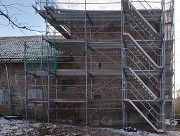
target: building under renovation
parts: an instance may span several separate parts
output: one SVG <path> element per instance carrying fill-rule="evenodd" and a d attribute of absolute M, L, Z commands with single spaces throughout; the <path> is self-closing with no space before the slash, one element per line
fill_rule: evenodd
<path fill-rule="evenodd" d="M 19 98 L 22 103 L 21 114 L 24 114 L 27 119 L 44 120 L 48 122 L 60 122 L 63 120 L 70 120 L 73 122 L 85 125 L 100 126 L 117 126 L 122 127 L 131 126 L 143 129 L 150 128 L 158 132 L 164 132 L 166 128 L 165 119 L 172 119 L 173 82 L 174 64 L 174 0 L 101 0 L 97 1 L 93 0 L 79 0 L 75 1 L 71 0 L 37 0 L 33 7 L 39 15 L 45 19 L 46 25 L 46 34 L 39 38 L 29 39 L 19 41 L 13 45 L 20 47 L 24 52 L 21 56 L 21 60 L 17 60 L 13 63 L 13 58 L 4 58 L 0 61 L 9 65 L 15 65 L 21 74 L 23 84 L 20 83 L 20 88 L 15 90 L 21 92 L 22 97 Z M 11 111 L 18 109 L 16 104 L 13 104 L 13 99 L 18 99 L 15 97 L 6 103 L 10 104 Z M 6 91 L 10 93 L 10 85 L 3 85 L 8 86 Z M 4 67 L 4 71 L 7 71 L 7 67 Z M 8 75 L 4 75 L 8 80 Z M 21 71 L 23 66 L 24 72 Z"/>

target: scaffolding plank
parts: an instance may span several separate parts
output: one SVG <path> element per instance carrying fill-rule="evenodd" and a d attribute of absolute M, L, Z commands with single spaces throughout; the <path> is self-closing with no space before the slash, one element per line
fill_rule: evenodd
<path fill-rule="evenodd" d="M 70 32 L 66 33 L 68 32 L 62 28 L 61 25 L 65 25 L 73 27 L 84 26 L 85 20 L 85 11 L 77 10 L 70 10 L 58 9 L 46 7 L 45 8 L 46 10 L 40 10 L 34 7 L 39 14 L 44 18 L 48 17 L 47 18 L 47 21 L 60 32 L 68 39 L 70 39 L 70 35 L 69 34 Z M 121 19 L 120 14 L 121 16 L 121 11 L 119 10 L 113 11 L 107 11 L 109 10 L 103 11 L 96 10 L 92 11 L 88 10 L 86 12 L 88 16 L 86 19 L 87 23 L 91 24 L 91 26 L 97 26 L 101 27 L 106 24 L 106 26 L 112 27 L 120 27 L 120 23 Z M 147 14 L 147 10 L 140 10 L 139 12 L 143 15 L 146 20 L 152 22 L 155 20 L 160 20 L 161 14 L 162 13 L 161 10 L 156 10 L 156 13 L 158 14 L 152 13 L 153 18 Z M 46 11 L 47 9 L 49 15 L 47 17 L 46 15 Z"/>
<path fill-rule="evenodd" d="M 51 74 L 48 76 L 59 76 L 66 77 L 64 76 L 73 77 L 81 77 L 86 76 L 86 70 L 72 69 L 57 69 L 56 73 L 48 73 L 47 71 L 37 70 L 30 70 L 26 73 L 29 74 L 40 77 L 40 76 L 44 76 L 45 77 L 49 75 L 47 74 Z M 90 76 L 90 75 L 95 77 L 102 76 L 106 77 L 111 76 L 121 76 L 122 74 L 121 75 L 121 70 L 88 70 L 87 73 L 88 71 L 88 76 Z M 149 76 L 153 74 L 155 76 L 159 76 L 160 74 L 160 72 L 159 71 L 155 71 L 151 70 L 152 71 L 144 70 L 134 70 L 135 73 L 139 76 L 144 76 L 144 72 L 147 76 Z M 131 75 L 131 73 L 129 72 L 125 73 L 128 75 Z"/>
<path fill-rule="evenodd" d="M 122 102 L 122 99 L 91 99 L 93 100 L 88 100 L 88 102 L 93 103 L 103 103 L 116 102 Z"/>
<path fill-rule="evenodd" d="M 49 43 L 52 43 L 55 48 L 59 50 L 63 50 L 65 49 L 73 51 L 84 51 L 85 49 L 85 41 L 83 40 L 79 40 L 71 39 L 73 40 L 61 39 L 47 39 L 45 40 Z"/>
<path fill-rule="evenodd" d="M 50 99 L 51 102 L 56 103 L 86 103 L 86 101 L 84 100 L 78 100 L 64 99 Z"/>
<path fill-rule="evenodd" d="M 43 103 L 48 103 L 48 101 L 46 100 L 30 100 L 27 102 L 32 103 L 36 103 L 34 104 Z"/>

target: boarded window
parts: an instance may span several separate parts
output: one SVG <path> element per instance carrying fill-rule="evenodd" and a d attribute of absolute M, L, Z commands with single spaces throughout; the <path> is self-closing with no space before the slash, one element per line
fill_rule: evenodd
<path fill-rule="evenodd" d="M 29 89 L 28 92 L 28 101 L 38 101 L 42 100 L 42 90 L 40 89 Z M 35 106 L 34 103 L 28 103 L 28 106 Z M 37 104 L 39 105 L 35 105 L 38 106 L 42 106 L 42 104 Z"/>
<path fill-rule="evenodd" d="M 40 89 L 29 89 L 28 92 L 28 100 L 42 100 L 42 90 Z"/>
<path fill-rule="evenodd" d="M 4 90 L 0 89 L 0 105 L 4 104 Z"/>
<path fill-rule="evenodd" d="M 101 63 L 98 63 L 100 70 L 101 68 Z"/>
<path fill-rule="evenodd" d="M 74 81 L 75 80 L 63 80 L 62 83 L 62 91 L 71 92 L 75 90 Z"/>
<path fill-rule="evenodd" d="M 1 89 L 0 90 L 0 105 L 7 104 L 9 104 L 9 94 L 7 90 Z"/>
<path fill-rule="evenodd" d="M 102 96 L 98 94 L 96 94 L 95 96 L 94 94 L 94 99 L 101 99 Z"/>
<path fill-rule="evenodd" d="M 70 92 L 74 91 L 75 87 L 71 86 L 63 86 L 63 91 Z"/>

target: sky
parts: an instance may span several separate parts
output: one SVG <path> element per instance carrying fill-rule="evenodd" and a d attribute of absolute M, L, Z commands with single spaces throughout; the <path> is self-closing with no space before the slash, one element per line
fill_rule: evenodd
<path fill-rule="evenodd" d="M 8 11 L 8 13 L 12 19 L 14 21 L 18 23 L 22 23 L 22 25 L 25 25 L 35 30 L 45 31 L 45 22 L 35 11 L 31 6 L 35 4 L 35 0 L 0 0 L 0 9 L 4 11 L 6 14 L 6 9 L 2 6 L 2 2 L 5 5 Z M 176 90 L 180 89 L 180 45 L 179 47 L 180 41 L 180 7 L 176 8 L 176 5 L 180 5 L 180 0 L 175 0 L 175 46 L 175 84 Z M 0 37 L 7 36 L 19 36 L 38 35 L 36 34 L 41 35 L 45 33 L 41 33 L 34 31 L 28 31 L 24 30 L 22 31 L 19 29 L 10 25 L 8 25 L 8 22 L 4 17 L 0 16 Z M 106 6 L 107 5 L 103 4 L 98 8 L 106 8 Z M 114 4 L 114 6 L 110 8 L 114 9 L 116 7 L 118 7 L 118 4 Z M 105 0 L 98 0 L 99 3 L 101 3 L 105 1 Z M 112 0 L 115 2 L 119 2 L 121 0 Z M 92 0 L 92 2 L 97 2 L 97 0 Z M 67 1 L 73 1 L 71 0 L 66 0 Z M 61 0 L 61 1 L 65 1 L 65 0 Z M 110 1 L 111 0 L 106 0 L 108 1 Z M 81 0 L 77 0 L 79 1 Z"/>
<path fill-rule="evenodd" d="M 12 20 L 18 23 L 22 23 L 22 25 L 28 26 L 32 29 L 36 30 L 40 30 L 45 31 L 45 22 L 43 18 L 38 15 L 32 7 L 35 3 L 35 0 L 0 0 L 0 9 L 1 9 L 5 12 L 3 13 L 7 13 L 5 8 L 2 6 L 2 2 L 5 5 Z M 7 25 L 10 23 L 5 18 L 1 16 L 0 19 L 0 37 L 5 36 L 26 36 L 30 35 L 41 34 L 37 32 L 27 31 L 23 30 L 23 32 L 19 29 L 16 27 L 12 27 L 11 25 Z"/>

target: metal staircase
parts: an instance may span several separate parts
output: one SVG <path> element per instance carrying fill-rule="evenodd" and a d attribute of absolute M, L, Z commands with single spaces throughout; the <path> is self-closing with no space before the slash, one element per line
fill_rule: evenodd
<path fill-rule="evenodd" d="M 131 16 L 137 23 L 139 25 L 145 30 L 147 30 L 147 31 L 149 35 L 149 37 L 153 38 L 154 39 L 161 39 L 163 38 L 163 34 L 162 33 L 158 33 L 152 26 L 142 15 L 132 4 L 129 0 L 123 0 L 123 5 L 125 14 L 130 14 Z"/>
<path fill-rule="evenodd" d="M 130 30 L 129 32 L 127 28 L 123 34 L 124 44 L 124 53 L 126 64 L 124 64 L 123 69 L 125 74 L 123 82 L 125 89 L 124 102 L 130 104 L 147 122 L 156 132 L 164 132 L 164 115 L 160 113 L 162 109 L 161 100 L 162 99 L 161 92 L 161 87 L 162 83 L 160 78 L 162 73 L 163 67 L 161 62 L 162 56 L 160 49 L 162 42 L 163 34 L 156 31 L 155 29 L 146 19 L 134 6 L 129 0 L 124 0 L 122 1 L 125 20 L 125 26 L 130 26 L 133 30 L 133 37 Z M 152 121 L 148 116 L 149 114 L 153 119 Z M 137 71 L 142 73 L 138 76 Z M 129 77 L 134 77 L 130 80 L 128 80 Z M 143 47 L 142 43 L 145 43 L 145 47 Z M 138 42 L 139 39 L 144 42 Z M 158 20 L 153 20 L 156 22 Z"/>
<path fill-rule="evenodd" d="M 142 94 L 141 93 L 138 88 L 137 90 L 136 88 L 132 83 L 128 82 L 126 84 L 127 86 L 127 90 L 131 93 L 127 93 L 129 94 L 125 100 L 124 98 L 124 101 L 131 104 L 140 115 L 142 115 L 142 116 L 152 127 L 156 132 L 163 132 L 163 130 L 158 128 L 160 127 L 158 125 L 156 122 L 160 122 L 160 116 L 161 118 L 162 114 L 160 114 L 157 110 L 154 105 L 155 101 L 153 100 L 147 100 L 146 96 Z M 134 96 L 133 100 L 132 97 L 132 96 Z M 137 101 L 138 100 L 140 101 Z"/>
<path fill-rule="evenodd" d="M 162 71 L 163 66 L 158 66 L 154 61 L 145 51 L 135 40 L 129 33 L 125 33 L 123 34 L 125 39 L 129 39 L 133 45 L 137 52 L 138 51 L 146 61 L 150 62 L 152 67 L 154 68 L 152 69 L 161 69 Z"/>
<path fill-rule="evenodd" d="M 154 100 L 158 99 L 157 98 L 157 97 L 149 88 L 141 79 L 130 67 L 126 66 L 124 66 L 124 69 L 128 69 L 129 71 L 132 75 L 134 79 L 136 79 L 137 82 L 143 87 L 146 92 L 147 90 L 148 95 L 149 93 L 150 95 L 153 99 Z"/>
<path fill-rule="evenodd" d="M 157 129 L 155 125 L 145 116 L 147 115 L 143 115 L 145 114 L 136 106 L 132 100 L 128 99 L 124 99 L 124 101 L 129 102 L 138 112 L 150 125 L 155 131 L 159 133 L 163 133 L 165 131 L 162 129 Z"/>

